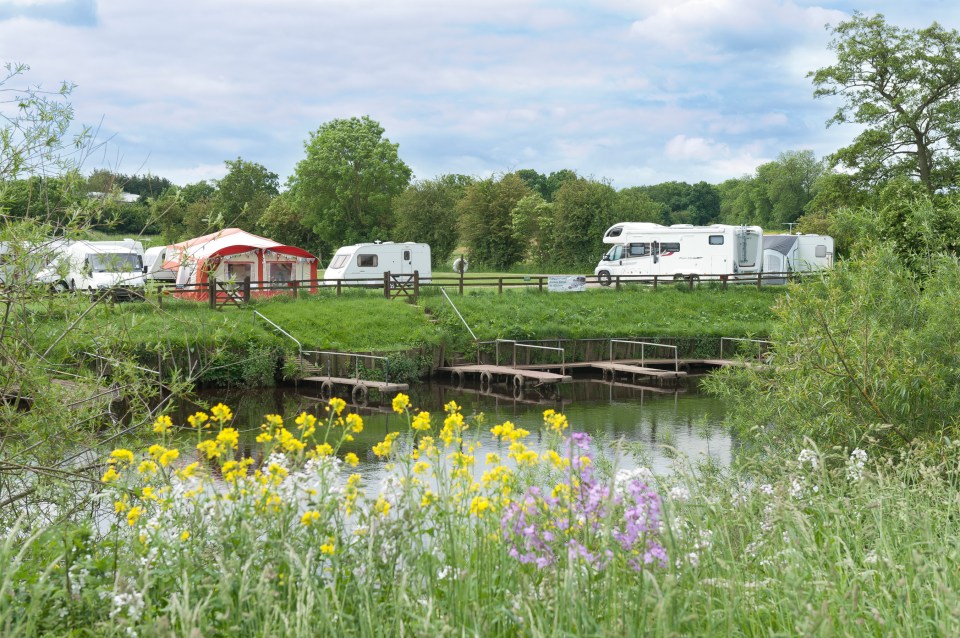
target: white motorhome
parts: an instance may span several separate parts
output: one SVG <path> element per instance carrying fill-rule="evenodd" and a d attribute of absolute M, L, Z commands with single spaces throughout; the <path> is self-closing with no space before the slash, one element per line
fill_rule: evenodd
<path fill-rule="evenodd" d="M 395 275 L 411 275 L 417 271 L 421 282 L 429 282 L 432 278 L 431 253 L 429 244 L 408 242 L 403 243 L 385 242 L 373 242 L 341 247 L 334 255 L 324 274 L 325 285 L 332 285 L 337 280 L 345 280 L 345 283 L 362 283 L 375 284 L 383 282 L 383 272 L 389 272 Z"/>
<path fill-rule="evenodd" d="M 717 224 L 706 226 L 679 224 L 668 226 L 643 222 L 627 222 L 614 225 L 605 232 L 602 242 L 613 245 L 596 266 L 594 273 L 602 285 L 609 285 L 614 276 L 662 276 L 693 280 L 705 275 L 741 275 L 761 272 L 763 230 L 758 226 L 738 226 Z"/>
<path fill-rule="evenodd" d="M 51 239 L 39 242 L 0 242 L 0 284 L 7 285 L 39 285 L 56 287 L 60 278 L 53 268 L 56 259 L 61 253 L 67 242 L 62 239 Z"/>
<path fill-rule="evenodd" d="M 61 249 L 51 269 L 58 274 L 57 287 L 63 290 L 83 291 L 92 293 L 111 291 L 119 297 L 133 297 L 144 288 L 143 265 L 143 248 L 141 242 L 129 239 L 119 241 L 74 241 L 66 243 Z"/>
<path fill-rule="evenodd" d="M 814 234 L 797 234 L 793 235 L 766 235 L 763 239 L 763 273 L 780 273 L 809 272 L 833 267 L 834 251 L 834 240 L 830 236 Z M 775 279 L 770 283 L 778 283 Z"/>

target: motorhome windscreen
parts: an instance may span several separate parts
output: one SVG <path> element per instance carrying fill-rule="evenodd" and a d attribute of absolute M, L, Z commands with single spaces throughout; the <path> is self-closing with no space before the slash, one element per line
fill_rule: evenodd
<path fill-rule="evenodd" d="M 93 272 L 123 272 L 142 271 L 143 266 L 141 255 L 134 253 L 96 253 L 87 255 L 87 260 Z"/>
<path fill-rule="evenodd" d="M 343 267 L 349 258 L 349 255 L 345 254 L 338 254 L 334 256 L 329 268 L 334 269 L 339 269 Z"/>

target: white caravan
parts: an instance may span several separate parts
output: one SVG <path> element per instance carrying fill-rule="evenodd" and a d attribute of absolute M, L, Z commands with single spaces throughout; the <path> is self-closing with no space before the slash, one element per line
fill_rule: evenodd
<path fill-rule="evenodd" d="M 158 246 L 146 249 L 143 258 L 143 271 L 145 280 L 152 280 L 174 282 L 177 277 L 177 269 L 164 268 L 167 252 L 167 246 Z"/>
<path fill-rule="evenodd" d="M 143 248 L 141 242 L 129 239 L 119 241 L 75 241 L 66 243 L 51 268 L 59 277 L 57 284 L 58 289 L 90 292 L 111 291 L 122 297 L 133 297 L 144 288 L 143 265 Z"/>
<path fill-rule="evenodd" d="M 831 236 L 812 234 L 794 235 L 766 235 L 763 239 L 763 273 L 780 273 L 809 272 L 833 267 L 834 251 L 834 240 Z M 776 279 L 769 283 L 778 283 Z"/>
<path fill-rule="evenodd" d="M 677 279 L 697 279 L 701 276 L 756 274 L 762 270 L 762 229 L 758 226 L 739 226 L 715 224 L 708 226 L 695 226 L 687 224 L 677 224 L 669 226 L 643 222 L 627 222 L 614 225 L 605 232 L 602 242 L 614 245 L 603 257 L 593 272 L 602 285 L 609 285 L 614 276 L 665 276 Z"/>
<path fill-rule="evenodd" d="M 40 285 L 56 287 L 60 278 L 54 270 L 53 265 L 67 243 L 64 239 L 51 239 L 36 243 L 12 242 L 0 242 L 0 284 L 7 285 Z"/>
<path fill-rule="evenodd" d="M 343 280 L 348 283 L 382 284 L 384 271 L 396 275 L 412 275 L 417 270 L 421 282 L 431 282 L 432 276 L 430 245 L 423 243 L 415 243 L 373 242 L 341 247 L 334 255 L 324 274 L 325 285 L 333 285 L 338 280 Z"/>

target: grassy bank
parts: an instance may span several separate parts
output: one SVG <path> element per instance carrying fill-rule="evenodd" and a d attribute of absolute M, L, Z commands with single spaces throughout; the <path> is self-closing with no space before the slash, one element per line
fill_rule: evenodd
<path fill-rule="evenodd" d="M 266 417 L 259 448 L 239 453 L 227 410 L 216 408 L 184 425 L 196 433 L 197 449 L 177 449 L 167 422 L 157 421 L 155 447 L 114 451 L 103 478 L 105 499 L 90 513 L 76 513 L 52 526 L 37 519 L 6 520 L 0 548 L 0 626 L 4 635 L 188 636 L 193 635 L 351 636 L 448 635 L 520 636 L 953 635 L 960 630 L 960 577 L 954 567 L 960 548 L 956 528 L 960 446 L 915 447 L 894 459 L 872 458 L 860 451 L 787 450 L 775 460 L 730 471 L 708 466 L 692 469 L 679 458 L 674 475 L 655 477 L 646 471 L 620 472 L 597 458 L 589 440 L 549 413 L 538 437 L 552 442 L 555 453 L 531 454 L 523 443 L 528 434 L 504 424 L 492 428 L 502 443 L 484 451 L 472 444 L 474 423 L 464 422 L 452 404 L 445 415 L 417 416 L 373 449 L 392 469 L 387 480 L 351 474 L 350 459 L 334 460 L 338 444 L 364 425 L 333 402 L 329 424 L 302 417 L 292 424 Z M 490 453 L 488 473 L 474 472 L 479 456 Z"/>

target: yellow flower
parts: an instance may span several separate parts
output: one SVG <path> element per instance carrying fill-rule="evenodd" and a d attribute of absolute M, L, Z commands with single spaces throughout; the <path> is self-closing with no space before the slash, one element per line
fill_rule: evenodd
<path fill-rule="evenodd" d="M 166 467 L 173 461 L 179 457 L 179 450 L 175 448 L 169 449 L 160 456 L 159 460 L 160 466 Z"/>
<path fill-rule="evenodd" d="M 157 473 L 159 469 L 156 463 L 150 460 L 143 460 L 138 467 L 138 473 L 143 474 L 141 475 L 151 476 Z"/>
<path fill-rule="evenodd" d="M 188 465 L 177 472 L 178 476 L 182 478 L 189 478 L 193 476 L 199 468 L 199 462 L 195 462 Z"/>
<path fill-rule="evenodd" d="M 268 433 L 264 432 L 256 436 L 256 442 L 261 443 L 269 442 L 273 440 L 273 436 Z"/>
<path fill-rule="evenodd" d="M 316 445 L 312 452 L 313 456 L 320 457 L 330 457 L 333 453 L 333 449 L 331 445 L 326 443 Z"/>
<path fill-rule="evenodd" d="M 416 474 L 420 474 L 426 472 L 430 468 L 430 464 L 424 461 L 420 461 L 413 465 L 413 472 Z"/>
<path fill-rule="evenodd" d="M 305 526 L 309 526 L 318 521 L 320 517 L 319 512 L 314 510 L 309 510 L 303 514 L 301 520 L 301 524 Z"/>
<path fill-rule="evenodd" d="M 348 465 L 352 467 L 356 467 L 359 463 L 359 459 L 355 453 L 350 452 L 346 454 L 344 458 L 344 462 Z"/>
<path fill-rule="evenodd" d="M 509 421 L 505 421 L 503 424 L 495 426 L 490 430 L 495 437 L 499 437 L 503 441 L 517 441 L 529 435 L 529 431 L 524 429 L 515 427 L 513 423 Z"/>
<path fill-rule="evenodd" d="M 332 543 L 322 544 L 319 548 L 322 554 L 332 555 L 335 551 L 335 545 L 331 542 Z"/>
<path fill-rule="evenodd" d="M 209 428 L 211 424 L 207 423 L 210 417 L 206 413 L 202 412 L 198 412 L 191 416 L 187 419 L 189 424 L 196 429 Z"/>
<path fill-rule="evenodd" d="M 219 432 L 216 438 L 217 442 L 223 446 L 225 450 L 228 449 L 234 449 L 238 446 L 239 433 L 236 429 L 229 427 Z"/>
<path fill-rule="evenodd" d="M 101 479 L 102 483 L 110 483 L 115 481 L 121 476 L 115 470 L 111 465 Z"/>
<path fill-rule="evenodd" d="M 451 401 L 444 405 L 444 409 L 448 414 L 453 413 L 460 412 L 461 408 L 455 401 Z"/>
<path fill-rule="evenodd" d="M 212 419 L 221 423 L 229 421 L 234 417 L 229 407 L 221 403 L 212 407 L 210 411 Z"/>
<path fill-rule="evenodd" d="M 411 424 L 412 429 L 419 431 L 423 431 L 431 429 L 431 420 L 429 412 L 421 411 L 414 418 Z"/>
<path fill-rule="evenodd" d="M 328 404 L 328 408 L 334 412 L 338 417 L 342 412 L 347 404 L 342 398 L 334 397 L 329 400 Z"/>
<path fill-rule="evenodd" d="M 389 502 L 381 495 L 376 502 L 374 508 L 376 512 L 382 516 L 386 517 L 388 514 L 391 506 Z"/>
<path fill-rule="evenodd" d="M 481 496 L 476 496 L 471 500 L 470 513 L 476 516 L 482 516 L 484 512 L 491 508 L 491 504 L 488 498 Z"/>
<path fill-rule="evenodd" d="M 404 412 L 408 408 L 409 404 L 409 396 L 402 393 L 396 395 L 392 401 L 392 407 L 395 412 L 399 414 Z"/>
<path fill-rule="evenodd" d="M 569 426 L 565 415 L 556 412 L 552 409 L 548 409 L 543 413 L 545 425 L 559 434 L 560 434 Z"/>
<path fill-rule="evenodd" d="M 305 412 L 303 412 L 295 419 L 295 423 L 301 432 L 301 436 L 305 439 L 311 436 L 315 431 L 316 417 Z"/>
<path fill-rule="evenodd" d="M 134 526 L 143 513 L 143 509 L 139 506 L 131 507 L 127 514 L 127 521 L 129 526 Z"/>
<path fill-rule="evenodd" d="M 569 459 L 562 457 L 554 450 L 548 450 L 541 455 L 541 460 L 548 461 L 557 469 L 566 469 L 569 465 Z"/>
<path fill-rule="evenodd" d="M 153 433 L 163 434 L 172 429 L 173 425 L 170 417 L 166 415 L 159 415 L 155 421 L 153 427 Z"/>
<path fill-rule="evenodd" d="M 132 464 L 134 460 L 134 454 L 129 450 L 120 448 L 113 451 L 110 456 L 113 462 L 119 461 L 128 465 Z"/>
<path fill-rule="evenodd" d="M 392 450 L 393 441 L 394 441 L 400 433 L 394 432 L 392 433 L 388 433 L 383 441 L 375 445 L 373 449 L 374 454 L 379 457 L 385 457 L 389 456 Z"/>
<path fill-rule="evenodd" d="M 346 418 L 346 423 L 347 427 L 350 431 L 354 433 L 358 433 L 362 432 L 363 428 L 363 420 L 361 416 L 354 413 L 350 413 Z"/>
<path fill-rule="evenodd" d="M 212 459 L 220 456 L 221 452 L 216 442 L 212 440 L 204 440 L 195 447 L 200 451 L 206 454 L 208 459 Z"/>
<path fill-rule="evenodd" d="M 190 533 L 188 530 L 184 530 L 180 536 L 180 540 L 183 542 L 187 541 L 190 537 Z"/>
<path fill-rule="evenodd" d="M 431 490 L 426 490 L 423 495 L 421 500 L 420 507 L 422 508 L 426 508 L 433 504 L 436 500 L 436 496 Z"/>
<path fill-rule="evenodd" d="M 284 428 L 280 428 L 277 432 L 277 437 L 280 444 L 284 451 L 291 452 L 296 452 L 304 449 L 306 445 L 287 430 Z"/>
<path fill-rule="evenodd" d="M 129 508 L 129 502 L 128 497 L 125 493 L 120 500 L 115 501 L 115 513 L 120 514 L 126 512 Z"/>

